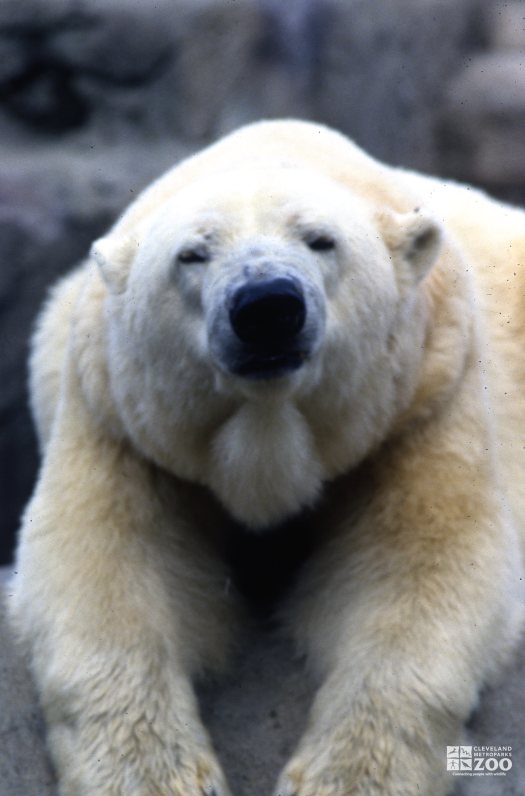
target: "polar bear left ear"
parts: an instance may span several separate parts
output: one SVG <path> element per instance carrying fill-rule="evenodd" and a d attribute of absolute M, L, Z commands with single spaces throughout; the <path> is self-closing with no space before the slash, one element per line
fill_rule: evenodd
<path fill-rule="evenodd" d="M 90 256 L 94 259 L 98 266 L 103 280 L 111 292 L 116 294 L 124 292 L 126 288 L 131 262 L 137 249 L 137 241 L 127 236 L 119 236 L 111 235 L 94 242 L 91 248 Z"/>
<path fill-rule="evenodd" d="M 390 213 L 388 215 L 382 214 L 381 221 L 385 241 L 395 259 L 405 264 L 417 283 L 423 279 L 429 271 L 436 260 L 442 246 L 442 232 L 440 227 L 434 219 L 418 209 L 411 212 L 402 214 Z"/>

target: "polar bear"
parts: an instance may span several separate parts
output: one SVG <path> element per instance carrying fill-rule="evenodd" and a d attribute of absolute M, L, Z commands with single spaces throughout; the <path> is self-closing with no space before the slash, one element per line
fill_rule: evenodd
<path fill-rule="evenodd" d="M 445 744 L 457 744 L 480 689 L 505 663 L 519 635 L 522 615 L 520 534 L 525 512 L 524 446 L 517 433 L 525 424 L 525 214 L 471 189 L 381 165 L 340 134 L 307 121 L 270 121 L 246 126 L 169 171 L 139 196 L 104 238 L 94 243 L 89 259 L 55 288 L 37 326 L 31 354 L 31 399 L 43 455 L 40 477 L 23 521 L 10 609 L 14 623 L 26 641 L 48 726 L 48 739 L 63 796 L 224 796 L 229 790 L 197 708 L 191 680 L 199 670 L 223 665 L 242 612 L 220 544 L 228 523 L 241 524 L 246 534 L 285 533 L 291 517 L 315 527 L 315 543 L 279 613 L 315 668 L 321 683 L 304 736 L 276 786 L 279 796 L 443 796 L 454 785 L 445 766 Z"/>

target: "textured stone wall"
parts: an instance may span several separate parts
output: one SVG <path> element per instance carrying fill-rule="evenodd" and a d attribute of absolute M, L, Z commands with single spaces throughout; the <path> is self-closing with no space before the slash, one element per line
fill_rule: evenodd
<path fill-rule="evenodd" d="M 468 181 L 478 182 L 503 197 L 523 204 L 525 199 L 525 4 L 522 0 L 483 4 L 484 36 L 485 46 L 466 56 L 461 67 L 447 87 L 442 115 L 440 164 L 442 170 Z"/>

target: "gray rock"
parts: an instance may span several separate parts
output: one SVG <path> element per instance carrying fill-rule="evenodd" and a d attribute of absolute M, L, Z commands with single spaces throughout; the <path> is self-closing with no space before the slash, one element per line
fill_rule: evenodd
<path fill-rule="evenodd" d="M 497 116 L 504 120 L 517 114 L 523 115 L 525 111 L 525 52 L 514 52 L 509 50 L 482 54 L 469 59 L 467 64 L 451 84 L 448 94 L 450 102 L 454 104 L 457 110 L 462 109 L 465 115 L 471 114 L 480 118 L 492 115 Z"/>
<path fill-rule="evenodd" d="M 0 11 L 0 54 L 6 53 L 6 64 L 0 68 L 0 92 L 3 114 L 9 123 L 15 123 L 35 136 L 81 133 L 85 139 L 119 140 L 160 134 L 196 138 L 215 135 L 238 121 L 238 110 L 252 91 L 250 77 L 254 67 L 254 54 L 263 31 L 264 19 L 255 0 L 232 3 L 221 0 L 158 0 L 154 7 L 131 0 L 115 0 L 110 4 L 97 0 L 27 0 L 22 4 L 9 4 Z"/>
<path fill-rule="evenodd" d="M 460 778 L 457 796 L 523 796 L 525 790 L 525 643 L 523 643 L 513 663 L 503 675 L 500 682 L 489 689 L 482 696 L 480 706 L 470 723 L 470 737 L 468 742 L 480 746 L 511 746 L 513 767 L 505 777 L 485 777 Z"/>
<path fill-rule="evenodd" d="M 521 184 L 525 181 L 525 137 L 523 133 L 525 122 L 525 53 L 510 51 L 479 55 L 471 59 L 451 83 L 443 113 L 448 134 L 449 147 L 443 158 L 445 169 L 467 180 L 474 180 L 493 187 Z"/>
<path fill-rule="evenodd" d="M 490 45 L 492 49 L 501 51 L 506 49 L 525 50 L 525 5 L 522 0 L 510 0 L 510 2 L 492 4 L 487 8 L 488 22 L 488 29 L 490 37 Z"/>
<path fill-rule="evenodd" d="M 0 9 L 0 72 L 0 120 L 12 135 L 13 125 L 26 135 L 80 135 L 86 140 L 118 141 L 164 135 L 181 137 L 196 145 L 253 118 L 295 115 L 323 120 L 350 134 L 377 156 L 398 163 L 430 169 L 435 162 L 434 126 L 448 80 L 467 51 L 479 43 L 476 23 L 485 0 L 397 0 L 386 5 L 359 0 L 291 0 L 286 5 L 273 0 L 158 0 L 153 8 L 136 0 L 27 0 L 19 4 L 8 1 Z"/>
<path fill-rule="evenodd" d="M 201 685 L 198 690 L 203 719 L 210 733 L 234 796 L 272 795 L 280 772 L 290 757 L 306 725 L 307 715 L 315 690 L 314 677 L 307 670 L 303 659 L 298 658 L 291 643 L 268 630 L 259 629 L 247 634 L 241 641 L 237 655 L 224 678 L 218 682 Z"/>
<path fill-rule="evenodd" d="M 14 642 L 11 631 L 6 624 L 2 604 L 0 612 L 0 796 L 57 796 L 53 774 L 46 753 L 44 741 L 44 727 L 35 692 L 24 658 Z M 0 601 L 3 597 L 3 590 L 0 583 Z"/>
<path fill-rule="evenodd" d="M 430 171 L 437 169 L 436 126 L 448 82 L 476 38 L 476 26 L 472 24 L 480 3 L 475 0 L 425 0 L 421 2 L 398 0 L 393 3 L 371 3 L 366 0 L 328 0 L 323 6 L 322 26 L 318 29 L 317 78 L 313 108 L 316 116 L 345 131 L 372 154 L 389 162 Z"/>

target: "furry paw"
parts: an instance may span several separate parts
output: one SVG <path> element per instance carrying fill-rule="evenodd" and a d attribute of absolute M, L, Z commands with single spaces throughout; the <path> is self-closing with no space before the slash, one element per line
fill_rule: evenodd
<path fill-rule="evenodd" d="M 440 770 L 424 754 L 406 747 L 400 737 L 397 745 L 389 739 L 378 738 L 376 744 L 365 744 L 362 739 L 353 734 L 342 731 L 320 737 L 317 744 L 302 745 L 299 751 L 287 766 L 281 776 L 274 796 L 444 796 L 448 791 L 444 762 Z"/>
<path fill-rule="evenodd" d="M 156 735 L 150 728 L 138 727 L 127 737 L 112 737 L 109 743 L 102 732 L 95 743 L 80 747 L 75 743 L 75 752 L 69 732 L 55 727 L 48 737 L 59 777 L 61 796 L 231 796 L 220 766 L 211 748 L 189 735 L 170 740 L 167 736 Z"/>
<path fill-rule="evenodd" d="M 79 777 L 74 773 L 60 778 L 60 796 L 114 796 L 230 796 L 230 791 L 218 766 L 210 766 L 208 761 L 197 759 L 191 764 L 174 761 L 163 770 L 156 769 L 150 771 L 144 770 L 147 760 L 142 761 L 142 770 L 125 764 L 108 776 L 100 777 L 100 772 L 94 774 L 93 781 L 97 784 L 90 786 L 84 776 Z"/>

